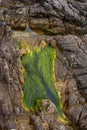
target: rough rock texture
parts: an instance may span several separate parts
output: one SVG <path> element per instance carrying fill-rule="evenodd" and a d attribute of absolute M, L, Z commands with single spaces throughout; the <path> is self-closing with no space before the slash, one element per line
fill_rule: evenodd
<path fill-rule="evenodd" d="M 2 0 L 2 3 L 11 8 L 2 9 L 4 10 L 3 15 L 4 13 L 3 17 L 0 17 L 0 19 L 5 19 L 9 25 L 15 28 L 16 27 L 25 27 L 26 22 L 28 22 L 31 28 L 35 30 L 39 30 L 43 32 L 44 31 L 49 30 L 53 32 L 54 33 L 58 33 L 63 34 L 70 33 L 75 34 L 73 33 L 80 34 L 87 33 L 87 1 L 85 0 L 48 0 L 28 0 L 30 1 L 24 0 L 15 0 L 17 1 L 11 0 Z M 0 11 L 0 16 L 2 12 L 3 11 Z M 27 17 L 27 21 L 26 19 Z M 11 4 L 12 3 L 14 4 Z"/>
<path fill-rule="evenodd" d="M 71 126 L 65 125 L 59 121 L 58 122 L 57 110 L 55 106 L 51 101 L 47 100 L 43 100 L 41 106 L 43 109 L 35 111 L 37 112 L 35 113 L 27 112 L 23 110 L 21 102 L 22 98 L 22 86 L 24 82 L 22 70 L 22 67 L 20 59 L 20 52 L 18 48 L 13 44 L 12 45 L 11 36 L 8 36 L 8 35 L 10 31 L 7 31 L 8 28 L 7 27 L 2 21 L 1 24 L 0 31 L 4 33 L 0 33 L 2 37 L 0 45 L 0 130 L 13 130 L 11 129 L 18 130 L 57 130 L 55 129 L 62 130 L 68 130 L 68 129 L 72 130 Z M 6 35 L 2 35 L 6 32 L 7 32 Z M 8 37 L 8 39 L 6 39 L 6 37 L 7 35 Z M 4 25 L 4 30 L 3 28 Z"/>
<path fill-rule="evenodd" d="M 20 53 L 18 49 L 11 43 L 11 41 L 6 39 L 6 35 L 4 35 L 4 38 L 2 34 L 4 34 L 6 30 L 6 25 L 3 31 L 3 24 L 5 23 L 2 23 L 0 27 L 0 31 L 4 33 L 1 33 L 3 39 L 0 44 L 0 130 L 6 130 L 17 129 L 17 122 L 19 126 L 20 125 L 19 118 L 20 117 L 22 116 L 23 112 L 21 105 L 21 98 L 22 87 L 21 87 L 24 81 L 22 73 L 21 68 Z M 19 128 L 22 130 L 20 126 Z M 25 117 L 26 119 L 26 114 Z"/>
<path fill-rule="evenodd" d="M 23 130 L 33 130 L 31 129 L 40 130 L 65 130 L 69 127 L 61 124 L 57 119 L 57 117 L 46 109 L 45 112 L 39 110 L 36 114 L 28 116 L 29 113 L 24 112 L 22 109 L 20 100 L 21 98 L 21 92 L 22 90 L 21 85 L 23 84 L 23 80 L 21 70 L 20 71 L 21 66 L 19 58 L 20 58 L 19 54 L 19 50 L 11 43 L 9 28 L 6 24 L 12 29 L 17 30 L 24 30 L 28 24 L 35 32 L 36 30 L 39 34 L 41 33 L 45 34 L 46 33 L 53 35 L 56 34 L 60 34 L 55 36 L 49 36 L 37 35 L 31 34 L 30 42 L 34 45 L 35 44 L 44 41 L 53 47 L 57 49 L 57 56 L 55 70 L 56 81 L 55 85 L 57 90 L 60 91 L 61 100 L 63 105 L 63 110 L 72 123 L 72 127 L 76 130 L 87 130 L 87 72 L 87 1 L 85 0 L 28 0 L 19 0 L 15 1 L 11 0 L 3 0 L 0 4 L 0 130 L 8 130 L 12 129 Z M 54 125 L 51 125 L 50 116 Z"/>
<path fill-rule="evenodd" d="M 63 125 L 63 123 L 60 123 L 58 120 L 57 114 L 57 110 L 55 106 L 50 100 L 44 99 L 43 101 L 42 99 L 41 107 L 45 109 L 42 111 L 41 110 L 36 113 L 36 115 L 32 115 L 31 120 L 32 125 L 35 127 L 35 130 L 72 130 L 72 128 L 71 127 L 67 125 Z"/>
<path fill-rule="evenodd" d="M 78 130 L 81 129 L 87 129 L 87 93 L 86 94 L 87 88 L 86 82 L 87 80 L 87 42 L 86 35 L 82 38 L 80 38 L 74 35 L 69 35 L 62 37 L 64 36 L 55 37 L 56 43 L 57 48 L 58 46 L 58 54 L 57 52 L 58 58 L 56 64 L 56 73 L 57 81 L 56 86 L 59 90 L 61 93 L 61 97 L 63 105 L 63 108 L 66 114 L 72 122 L 76 125 Z"/>
<path fill-rule="evenodd" d="M 63 125 L 58 121 L 57 116 L 57 112 L 56 108 L 52 102 L 48 100 L 43 100 L 42 102 L 42 106 L 44 110 L 44 111 L 41 110 L 36 113 L 37 114 L 28 113 L 24 112 L 21 106 L 21 94 L 22 90 L 21 85 L 24 83 L 21 71 L 21 65 L 19 57 L 19 50 L 9 41 L 4 40 L 4 41 L 0 46 L 0 130 L 13 130 L 11 129 L 18 130 L 54 130 L 58 129 L 59 130 L 68 130 L 68 128 L 71 130 L 72 130 L 71 127 Z"/>
<path fill-rule="evenodd" d="M 75 35 L 67 35 L 63 36 L 59 35 L 51 37 L 49 36 L 44 36 L 38 37 L 40 36 L 35 37 L 31 37 L 31 45 L 32 45 L 38 41 L 39 41 L 40 44 L 41 39 L 46 42 L 50 45 L 55 48 L 57 48 L 57 56 L 55 69 L 56 81 L 55 85 L 57 90 L 60 91 L 62 103 L 63 105 L 63 109 L 68 118 L 70 119 L 75 127 L 76 130 L 80 130 L 87 129 L 87 91 L 87 87 L 86 83 L 87 79 L 87 36 L 85 33 L 84 36 L 79 36 L 79 37 Z"/>

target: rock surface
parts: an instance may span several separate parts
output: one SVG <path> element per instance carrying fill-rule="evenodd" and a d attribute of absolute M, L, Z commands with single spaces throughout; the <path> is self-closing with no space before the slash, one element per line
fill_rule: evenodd
<path fill-rule="evenodd" d="M 35 114 L 30 113 L 24 111 L 21 105 L 22 87 L 21 87 L 24 81 L 22 72 L 22 68 L 20 58 L 20 53 L 18 49 L 12 44 L 11 35 L 12 30 L 9 29 L 18 30 L 22 31 L 26 29 L 26 31 L 29 31 L 30 36 L 29 39 L 33 47 L 36 43 L 43 47 L 43 43 L 45 42 L 53 47 L 57 49 L 57 54 L 55 70 L 56 84 L 55 82 L 56 88 L 60 93 L 60 95 L 63 107 L 63 111 L 70 120 L 72 124 L 73 129 L 78 130 L 87 130 L 87 71 L 87 0 L 44 0 L 46 1 L 40 0 L 28 0 L 30 1 L 24 0 L 1 0 L 0 5 L 0 130 L 9 130 L 13 129 L 18 130 L 34 130 L 32 129 L 39 130 L 67 130 L 72 128 L 63 124 L 58 121 L 57 116 L 56 110 L 53 106 L 50 101 L 46 100 L 44 105 L 44 100 L 42 101 L 42 105 L 46 111 L 39 111 Z M 33 30 L 41 34 L 49 34 L 54 36 L 39 35 L 32 33 L 29 29 L 27 30 L 26 28 L 27 24 Z M 50 103 L 52 106 L 52 110 L 49 105 Z M 46 106 L 46 101 L 48 105 Z"/>
<path fill-rule="evenodd" d="M 68 35 L 66 36 L 60 36 L 55 38 L 56 42 L 56 46 L 58 47 L 58 55 L 56 71 L 57 82 L 57 86 L 60 90 L 61 94 L 61 99 L 63 104 L 63 108 L 66 114 L 72 122 L 76 125 L 78 130 L 81 129 L 81 130 L 86 129 L 87 129 L 87 115 L 86 117 L 87 107 L 87 100 L 86 91 L 87 87 L 86 83 L 87 79 L 87 74 L 86 70 L 87 66 L 87 53 L 86 55 L 87 49 L 87 45 L 86 41 L 85 36 L 81 38 L 78 37 L 74 35 Z M 83 114 L 84 112 L 85 114 Z"/>
<path fill-rule="evenodd" d="M 20 50 L 13 44 L 11 39 L 10 38 L 11 36 L 8 37 L 8 39 L 7 41 L 6 36 L 8 36 L 8 33 L 11 34 L 10 31 L 7 31 L 7 26 L 4 27 L 4 31 L 3 28 L 3 23 L 2 21 L 1 28 L 2 35 L 6 29 L 7 35 L 2 36 L 0 47 L 0 130 L 13 130 L 11 129 L 18 130 L 51 130 L 49 129 L 56 130 L 56 129 L 63 130 L 68 130 L 68 128 L 71 130 L 73 129 L 70 126 L 66 125 L 65 125 L 59 121 L 58 120 L 57 114 L 57 110 L 55 106 L 51 101 L 47 100 L 43 100 L 41 106 L 44 110 L 37 110 L 36 113 L 28 112 L 24 110 L 23 110 L 21 101 L 22 99 L 22 88 L 24 81 L 22 70 L 22 66 L 20 58 Z M 41 41 L 41 43 L 45 43 L 43 42 Z M 49 119 L 50 117 L 50 121 Z"/>
<path fill-rule="evenodd" d="M 54 33 L 63 34 L 68 34 L 66 33 L 75 34 L 82 34 L 87 33 L 87 1 L 85 0 L 80 0 L 82 1 L 76 0 L 44 0 L 46 1 L 40 0 L 28 0 L 30 1 L 24 0 L 6 0 L 2 0 L 2 3 L 7 6 L 8 6 L 8 8 L 4 8 L 2 12 L 1 8 L 0 15 L 1 15 L 0 19 L 4 19 L 7 23 L 9 25 L 13 28 L 25 28 L 27 22 L 31 28 L 38 31 L 39 33 L 39 30 L 43 32 L 44 34 L 48 30 Z M 3 11 L 3 16 L 2 14 Z"/>

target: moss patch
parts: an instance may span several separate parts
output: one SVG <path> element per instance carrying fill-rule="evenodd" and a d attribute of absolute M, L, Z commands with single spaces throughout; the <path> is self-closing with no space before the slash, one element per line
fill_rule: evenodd
<path fill-rule="evenodd" d="M 55 88 L 54 81 L 54 65 L 56 53 L 56 50 L 51 47 L 47 45 L 42 50 L 38 48 L 38 47 L 30 51 L 30 53 L 25 54 L 27 55 L 22 56 L 22 62 L 24 67 L 26 71 L 24 75 L 24 81 L 23 93 L 24 91 L 23 98 L 23 105 L 26 109 L 26 107 L 32 110 L 36 109 L 38 107 L 37 102 L 43 99 L 48 99 L 52 100 L 57 107 L 58 109 L 58 113 L 61 117 L 62 115 L 61 104 L 57 93 Z"/>
<path fill-rule="evenodd" d="M 24 68 L 24 84 L 23 89 L 22 104 L 24 109 L 27 110 L 33 110 L 33 111 L 37 110 L 40 106 L 41 100 L 44 99 L 49 99 L 55 104 L 58 109 L 58 115 L 61 117 L 63 117 L 62 107 L 61 102 L 58 95 L 57 90 L 56 92 L 54 81 L 55 83 L 54 71 L 56 56 L 56 49 L 55 49 L 48 45 L 46 45 L 41 49 L 38 47 L 34 47 L 34 49 L 32 49 L 29 47 L 29 43 L 26 42 L 26 39 L 25 41 L 21 39 L 20 38 L 20 33 L 19 35 L 15 33 L 14 37 L 13 38 L 13 43 L 20 49 L 20 53 L 22 57 L 21 60 L 22 60 L 22 64 Z M 24 35 L 26 35 L 25 33 Z M 19 38 L 19 41 L 18 39 Z"/>

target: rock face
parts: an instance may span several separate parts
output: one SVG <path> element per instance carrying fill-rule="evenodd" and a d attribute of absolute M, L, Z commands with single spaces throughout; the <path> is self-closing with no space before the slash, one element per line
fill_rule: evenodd
<path fill-rule="evenodd" d="M 0 46 L 0 130 L 13 130 L 11 129 L 18 130 L 52 130 L 50 129 L 55 130 L 57 129 L 62 130 L 68 130 L 68 128 L 71 130 L 73 129 L 67 125 L 62 125 L 58 120 L 57 115 L 57 111 L 55 105 L 49 100 L 43 100 L 41 106 L 42 108 L 43 106 L 44 111 L 41 110 L 34 114 L 28 112 L 27 114 L 25 111 L 23 111 L 21 104 L 21 98 L 22 89 L 21 87 L 24 81 L 22 76 L 23 76 L 21 72 L 21 65 L 19 51 L 11 42 L 10 40 L 8 41 L 4 40 Z"/>
<path fill-rule="evenodd" d="M 56 110 L 54 106 L 50 101 L 46 100 L 42 100 L 42 106 L 44 107 L 45 111 L 40 110 L 35 114 L 30 113 L 23 110 L 21 104 L 21 95 L 22 91 L 23 79 L 22 68 L 20 60 L 20 53 L 18 49 L 12 44 L 11 37 L 11 33 L 10 29 L 25 31 L 27 24 L 33 30 L 41 34 L 49 34 L 54 36 L 35 35 L 31 32 L 31 38 L 29 39 L 32 45 L 41 43 L 43 46 L 43 40 L 48 44 L 57 49 L 57 54 L 55 70 L 56 83 L 56 88 L 60 93 L 62 103 L 63 107 L 63 111 L 70 120 L 72 124 L 73 129 L 78 130 L 87 130 L 87 71 L 87 0 L 44 0 L 46 1 L 40 0 L 29 0 L 31 1 L 23 0 L 11 0 L 5 1 L 7 0 L 2 0 L 0 3 L 0 130 L 9 130 L 13 129 L 18 130 L 34 130 L 32 129 L 39 130 L 66 130 L 71 129 L 71 127 L 64 125 L 58 121 L 56 114 Z M 53 105 L 51 110 L 50 105 Z"/>
<path fill-rule="evenodd" d="M 39 112 L 35 115 L 32 115 L 31 120 L 32 124 L 35 128 L 35 130 L 69 130 L 67 129 L 72 130 L 72 128 L 70 126 L 64 125 L 58 121 L 57 116 L 57 110 L 55 106 L 50 100 L 44 99 L 43 101 L 42 99 L 41 106 L 42 107 L 44 108 L 44 111 L 37 111 Z"/>
<path fill-rule="evenodd" d="M 16 127 L 15 122 L 12 121 L 16 120 L 14 118 L 14 114 L 12 113 L 15 113 L 15 115 L 19 115 L 21 111 L 20 107 L 21 103 L 20 105 L 21 93 L 21 89 L 20 84 L 23 83 L 23 77 L 19 76 L 21 75 L 21 68 L 19 56 L 20 54 L 19 50 L 13 45 L 12 44 L 10 41 L 5 40 L 7 39 L 3 39 L 6 38 L 5 31 L 6 33 L 6 26 L 3 27 L 3 23 L 4 24 L 3 22 L 0 27 L 1 31 L 0 29 L 1 33 L 2 31 L 1 35 L 3 38 L 2 42 L 1 40 L 0 49 L 0 129 L 5 128 L 5 127 L 9 129 L 15 128 Z M 8 34 L 7 32 L 6 34 Z"/>
<path fill-rule="evenodd" d="M 50 32 L 61 34 L 65 34 L 69 33 L 74 34 L 74 33 L 79 34 L 87 33 L 87 1 L 85 0 L 80 0 L 82 1 L 76 0 L 44 0 L 46 1 L 40 0 L 29 0 L 31 1 L 23 0 L 15 0 L 17 1 L 11 0 L 7 0 L 9 1 L 2 0 L 2 3 L 7 4 L 9 4 L 7 5 L 14 8 L 5 9 L 4 12 L 4 18 L 0 17 L 1 20 L 1 18 L 6 20 L 8 24 L 9 25 L 15 28 L 16 27 L 25 27 L 25 23 L 28 22 L 30 27 L 35 30 L 39 30 L 43 32 L 47 30 L 52 31 Z M 14 4 L 11 4 L 12 3 Z M 1 12 L 2 14 L 2 11 Z"/>
<path fill-rule="evenodd" d="M 33 129 L 40 130 L 51 130 L 49 129 L 55 130 L 56 128 L 62 130 L 68 130 L 68 128 L 71 130 L 73 129 L 70 126 L 66 125 L 65 125 L 59 121 L 58 120 L 57 114 L 57 110 L 54 104 L 49 100 L 42 100 L 41 107 L 45 110 L 37 110 L 37 112 L 35 113 L 27 112 L 23 110 L 21 101 L 22 97 L 22 86 L 24 82 L 22 70 L 22 67 L 20 59 L 20 52 L 18 48 L 13 44 L 12 45 L 12 41 L 10 38 L 11 36 L 9 35 L 11 30 L 7 31 L 8 27 L 2 22 L 1 23 L 2 27 L 1 25 L 0 31 L 3 32 L 3 33 L 1 33 L 2 39 L 1 38 L 0 49 L 0 130 L 13 130 L 11 129 L 18 130 L 35 130 Z M 6 33 L 7 34 L 3 35 L 4 33 L 5 30 Z M 7 38 L 5 37 L 8 36 Z M 3 28 L 4 25 L 4 29 Z M 49 119 L 50 117 L 50 121 Z"/>
<path fill-rule="evenodd" d="M 56 41 L 56 45 L 57 45 L 59 50 L 58 51 L 58 55 L 56 73 L 57 81 L 58 81 L 57 85 L 59 86 L 56 86 L 60 89 L 62 102 L 63 103 L 63 107 L 66 114 L 73 123 L 75 123 L 76 126 L 77 124 L 77 129 L 87 129 L 87 119 L 86 115 L 87 109 L 87 98 L 86 93 L 87 87 L 86 83 L 87 77 L 86 71 L 87 65 L 87 56 L 86 51 L 87 51 L 86 34 L 84 37 L 80 38 L 76 36 L 72 35 L 68 35 L 63 37 L 62 36 L 58 38 L 59 37 L 54 38 L 58 41 Z"/>

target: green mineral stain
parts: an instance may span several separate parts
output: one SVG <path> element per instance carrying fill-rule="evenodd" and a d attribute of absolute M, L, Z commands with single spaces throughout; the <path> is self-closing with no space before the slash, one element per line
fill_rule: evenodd
<path fill-rule="evenodd" d="M 39 101 L 43 99 L 49 99 L 55 104 L 58 109 L 58 115 L 63 116 L 62 110 L 61 109 L 61 105 L 58 94 L 55 88 L 54 79 L 54 68 L 56 56 L 56 50 L 48 45 L 47 45 L 42 49 L 41 49 L 38 47 L 31 49 L 30 53 L 25 54 L 27 55 L 22 56 L 22 63 L 25 69 L 24 80 L 23 95 L 23 106 L 26 108 L 34 110 L 38 105 L 37 101 Z"/>

